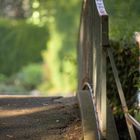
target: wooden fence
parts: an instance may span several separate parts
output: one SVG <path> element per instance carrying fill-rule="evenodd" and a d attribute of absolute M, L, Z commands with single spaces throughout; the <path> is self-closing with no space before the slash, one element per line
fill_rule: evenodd
<path fill-rule="evenodd" d="M 78 67 L 78 82 L 77 95 L 81 112 L 84 136 L 84 140 L 96 140 L 103 139 L 112 140 L 117 140 L 119 139 L 112 113 L 107 104 L 106 83 L 106 58 L 109 56 L 114 75 L 119 95 L 121 101 L 122 107 L 128 128 L 130 136 L 132 140 L 136 140 L 136 138 L 133 126 L 134 124 L 139 130 L 140 126 L 139 124 L 128 112 L 128 110 L 123 92 L 120 81 L 118 75 L 117 69 L 115 65 L 114 60 L 111 49 L 109 48 L 108 25 L 108 15 L 106 11 L 102 0 L 83 0 L 80 24 L 79 33 L 79 37 L 77 49 Z"/>

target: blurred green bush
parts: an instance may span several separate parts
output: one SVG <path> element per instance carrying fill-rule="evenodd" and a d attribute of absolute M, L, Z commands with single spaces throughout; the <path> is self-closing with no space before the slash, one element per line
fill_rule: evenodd
<path fill-rule="evenodd" d="M 21 70 L 15 74 L 12 75 L 8 77 L 3 74 L 0 74 L 0 93 L 3 94 L 13 94 L 11 93 L 16 94 L 26 94 L 27 91 L 29 95 L 30 90 L 31 91 L 37 89 L 39 85 L 45 82 L 44 80 L 43 82 L 43 65 L 38 63 L 32 63 L 26 66 L 23 66 Z"/>
<path fill-rule="evenodd" d="M 0 84 L 0 92 L 2 95 L 7 94 L 11 94 L 9 95 L 16 94 L 26 94 L 26 90 L 27 91 L 25 88 L 18 85 L 19 86 L 13 85 Z"/>
<path fill-rule="evenodd" d="M 8 76 L 15 73 L 21 69 L 21 67 L 30 63 L 36 62 L 40 62 L 42 61 L 42 57 L 41 54 L 42 50 L 46 49 L 46 42 L 49 38 L 49 35 L 48 28 L 44 26 L 42 27 L 35 25 L 26 23 L 24 20 L 18 20 L 4 19 L 0 19 L 0 73 L 2 73 Z"/>
<path fill-rule="evenodd" d="M 134 42 L 130 40 L 120 40 L 118 41 L 110 41 L 110 47 L 113 48 L 114 52 L 113 53 L 115 61 L 116 66 L 118 71 L 119 76 L 122 86 L 127 102 L 128 106 L 131 108 L 136 100 L 134 99 L 136 95 L 136 92 L 138 88 L 138 83 L 139 79 L 138 72 L 138 59 L 139 53 L 138 48 Z M 110 100 L 112 105 L 115 106 L 119 106 L 120 104 L 118 93 L 114 77 L 109 59 L 108 58 L 107 69 L 107 89 L 108 97 Z"/>
<path fill-rule="evenodd" d="M 26 66 L 23 67 L 21 71 L 17 73 L 15 78 L 15 82 L 18 82 L 18 84 L 24 87 L 29 90 L 33 90 L 33 89 L 37 88 L 38 85 L 41 84 L 42 80 L 43 82 L 43 69 L 41 64 L 37 64 L 38 63 L 34 64 L 30 64 Z"/>
<path fill-rule="evenodd" d="M 110 37 L 115 40 L 117 39 L 118 40 L 122 39 L 122 38 L 127 40 L 128 39 L 132 38 L 133 35 L 135 31 L 140 31 L 140 23 L 139 16 L 140 10 L 139 5 L 140 7 L 140 1 L 130 0 L 125 1 L 119 0 L 106 0 L 104 1 L 107 12 L 109 16 L 109 21 Z"/>

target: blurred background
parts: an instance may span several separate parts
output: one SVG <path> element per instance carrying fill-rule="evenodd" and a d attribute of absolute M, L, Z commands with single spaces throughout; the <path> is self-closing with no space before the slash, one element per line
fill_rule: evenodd
<path fill-rule="evenodd" d="M 77 77 L 76 49 L 81 8 L 81 0 L 40 0 L 0 0 L 0 94 L 4 95 L 7 94 L 19 94 L 42 95 L 61 95 L 66 96 L 73 95 L 76 90 Z M 133 36 L 135 31 L 140 31 L 140 1 L 130 0 L 125 1 L 119 0 L 104 0 L 105 5 L 110 18 L 109 25 L 110 23 L 110 38 L 111 46 L 116 50 L 115 55 L 116 61 L 124 89 L 126 91 L 128 99 L 133 96 L 134 96 L 139 85 L 138 74 L 138 49 Z M 111 75 L 110 68 L 108 65 L 108 73 L 109 77 L 108 84 L 108 91 L 109 97 L 112 97 L 111 91 L 116 92 L 115 85 L 111 82 L 114 80 Z M 116 98 L 113 94 L 114 100 Z"/>
<path fill-rule="evenodd" d="M 75 90 L 76 86 L 76 48 L 78 29 L 80 13 L 81 1 L 79 0 L 70 0 L 67 2 L 63 0 L 0 0 L 0 94 L 25 94 L 29 94 L 54 95 L 62 95 L 73 94 Z"/>

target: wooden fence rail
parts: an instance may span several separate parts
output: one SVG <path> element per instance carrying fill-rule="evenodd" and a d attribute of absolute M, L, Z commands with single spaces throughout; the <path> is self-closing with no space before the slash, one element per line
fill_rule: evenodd
<path fill-rule="evenodd" d="M 107 104 L 106 83 L 106 58 L 109 56 L 114 74 L 119 94 L 124 112 L 124 116 L 126 117 L 126 121 L 131 139 L 132 140 L 136 139 L 135 133 L 133 128 L 133 124 L 139 128 L 140 126 L 138 122 L 133 119 L 127 111 L 127 107 L 119 78 L 117 72 L 117 68 L 113 65 L 115 65 L 112 54 L 109 48 L 108 25 L 108 15 L 106 11 L 102 0 L 83 0 L 80 23 L 79 34 L 79 38 L 77 47 L 78 69 L 78 81 L 77 96 L 81 112 L 84 136 L 84 140 L 98 140 L 103 139 L 112 140 L 119 140 L 118 136 L 117 131 L 113 117 L 113 116 Z"/>

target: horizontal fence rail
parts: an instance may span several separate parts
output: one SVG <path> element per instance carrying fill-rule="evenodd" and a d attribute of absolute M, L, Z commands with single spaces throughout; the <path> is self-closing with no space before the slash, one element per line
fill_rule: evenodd
<path fill-rule="evenodd" d="M 126 113 L 126 116 L 130 123 L 133 124 L 140 132 L 140 124 L 133 116 L 128 113 L 127 115 Z"/>

